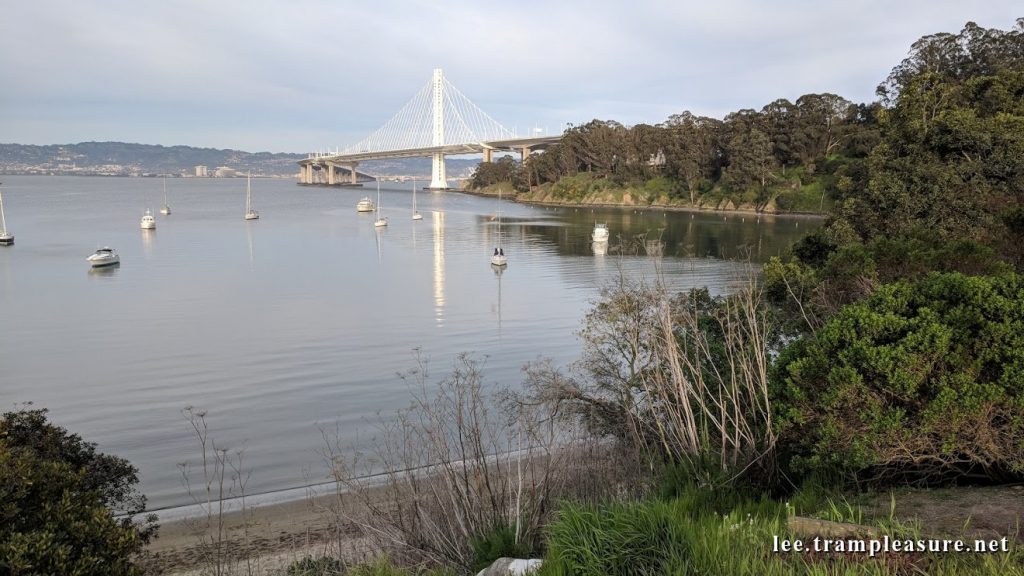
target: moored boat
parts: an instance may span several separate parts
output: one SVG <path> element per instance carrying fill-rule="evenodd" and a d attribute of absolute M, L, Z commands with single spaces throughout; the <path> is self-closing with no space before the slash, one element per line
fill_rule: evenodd
<path fill-rule="evenodd" d="M 115 250 L 109 247 L 105 247 L 98 250 L 86 259 L 93 268 L 117 265 L 120 263 L 119 256 Z"/>

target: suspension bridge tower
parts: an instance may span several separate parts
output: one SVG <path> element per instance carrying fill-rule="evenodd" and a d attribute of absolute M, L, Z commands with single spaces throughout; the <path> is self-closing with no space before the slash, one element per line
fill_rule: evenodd
<path fill-rule="evenodd" d="M 433 120 L 432 145 L 439 150 L 433 153 L 432 160 L 432 176 L 429 190 L 447 190 L 444 155 L 440 150 L 445 145 L 444 118 L 444 87 L 443 70 L 436 67 L 433 71 L 432 88 L 432 102 Z"/>

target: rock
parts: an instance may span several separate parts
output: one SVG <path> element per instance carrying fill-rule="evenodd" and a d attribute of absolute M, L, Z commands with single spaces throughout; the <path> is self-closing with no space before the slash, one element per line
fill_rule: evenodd
<path fill-rule="evenodd" d="M 477 576 L 526 576 L 532 574 L 539 569 L 542 562 L 540 559 L 525 559 L 498 558 L 492 565 L 478 573 Z"/>
<path fill-rule="evenodd" d="M 807 537 L 820 536 L 830 538 L 865 537 L 865 536 L 876 537 L 881 536 L 880 531 L 872 527 L 854 524 L 835 522 L 797 516 L 790 516 L 787 520 L 787 526 L 791 534 L 801 537 Z"/>

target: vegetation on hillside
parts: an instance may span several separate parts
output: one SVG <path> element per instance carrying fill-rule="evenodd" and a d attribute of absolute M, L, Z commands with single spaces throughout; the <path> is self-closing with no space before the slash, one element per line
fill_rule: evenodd
<path fill-rule="evenodd" d="M 137 492 L 137 470 L 125 460 L 96 452 L 95 445 L 47 421 L 45 410 L 23 409 L 0 416 L 0 573 L 22 576 L 63 574 L 90 575 L 130 575 L 143 573 L 133 560 L 156 530 L 153 524 L 137 525 L 127 516 L 145 511 L 145 498 Z"/>

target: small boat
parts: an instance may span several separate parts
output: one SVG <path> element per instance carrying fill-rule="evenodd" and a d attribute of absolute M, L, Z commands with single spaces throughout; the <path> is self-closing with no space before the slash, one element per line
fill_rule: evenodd
<path fill-rule="evenodd" d="M 0 193 L 0 245 L 14 245 L 14 235 L 6 229 L 6 224 L 3 206 L 2 195 Z"/>
<path fill-rule="evenodd" d="M 164 177 L 163 182 L 163 189 L 165 202 L 164 206 L 160 209 L 160 213 L 164 215 L 171 215 L 171 210 L 168 203 L 167 198 L 166 177 Z"/>
<path fill-rule="evenodd" d="M 258 212 L 253 209 L 251 199 L 251 176 L 247 173 L 247 183 L 246 206 L 246 211 L 244 217 L 245 220 L 255 220 L 260 218 Z"/>
<path fill-rule="evenodd" d="M 141 220 L 140 224 L 140 228 L 144 230 L 154 230 L 156 227 L 156 222 L 154 217 L 150 210 L 147 209 Z"/>
<path fill-rule="evenodd" d="M 592 233 L 592 242 L 607 242 L 609 238 L 609 231 L 606 224 L 602 223 L 596 223 Z"/>
<path fill-rule="evenodd" d="M 375 220 L 374 225 L 376 227 L 384 227 L 388 226 L 388 221 L 387 217 L 382 215 L 381 202 L 379 179 L 378 177 L 377 182 L 377 204 L 378 218 Z"/>
<path fill-rule="evenodd" d="M 367 197 L 365 197 L 359 201 L 356 206 L 357 212 L 372 212 L 375 210 L 373 202 Z"/>
<path fill-rule="evenodd" d="M 95 268 L 117 265 L 120 263 L 119 256 L 116 251 L 108 247 L 100 248 L 92 255 L 87 258 L 87 261 Z"/>
<path fill-rule="evenodd" d="M 490 260 L 492 267 L 503 268 L 507 266 L 507 258 L 504 253 L 502 245 L 501 222 L 501 190 L 499 187 L 498 199 L 497 220 L 498 226 L 497 245 Z"/>
<path fill-rule="evenodd" d="M 412 220 L 416 221 L 417 220 L 422 220 L 423 216 L 419 213 L 417 209 L 416 194 L 416 182 L 417 181 L 413 180 L 412 190 L 413 192 L 413 211 Z"/>

